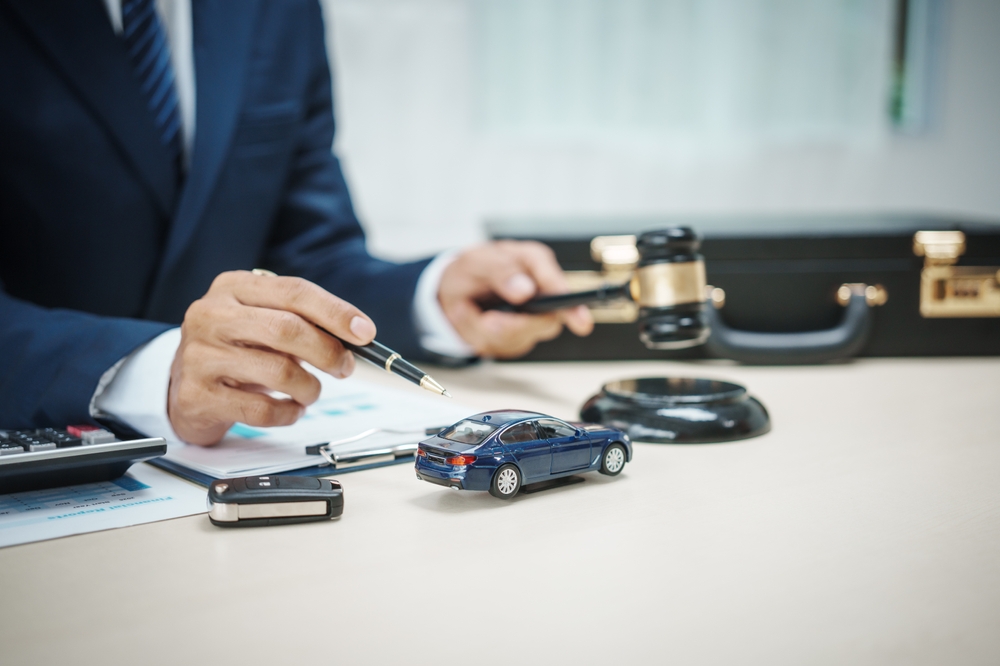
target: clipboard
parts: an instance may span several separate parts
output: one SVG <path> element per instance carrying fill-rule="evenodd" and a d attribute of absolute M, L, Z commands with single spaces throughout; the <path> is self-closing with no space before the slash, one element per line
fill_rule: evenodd
<path fill-rule="evenodd" d="M 382 386 L 358 379 L 336 380 L 318 371 L 313 371 L 323 386 L 319 400 L 308 408 L 298 422 L 290 426 L 263 429 L 236 423 L 217 446 L 203 447 L 168 440 L 167 454 L 150 462 L 158 467 L 201 485 L 207 485 L 216 479 L 267 474 L 309 476 L 325 476 L 412 462 L 419 441 L 469 414 L 473 408 L 416 391 Z"/>

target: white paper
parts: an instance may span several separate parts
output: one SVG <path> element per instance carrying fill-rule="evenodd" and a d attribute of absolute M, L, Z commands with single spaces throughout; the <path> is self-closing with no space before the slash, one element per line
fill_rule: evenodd
<path fill-rule="evenodd" d="M 206 491 L 185 481 L 141 462 L 132 466 L 126 475 L 112 481 L 0 495 L 0 547 L 8 546 L 158 521 L 207 512 Z"/>
<path fill-rule="evenodd" d="M 236 424 L 217 446 L 204 447 L 168 441 L 168 451 L 164 459 L 215 478 L 223 478 L 274 473 L 318 465 L 325 461 L 321 456 L 305 454 L 306 446 L 351 438 L 373 428 L 408 431 L 403 433 L 379 433 L 355 442 L 340 445 L 335 449 L 339 453 L 361 452 L 424 439 L 424 430 L 429 427 L 450 425 L 476 411 L 444 397 L 432 395 L 416 387 L 391 388 L 357 379 L 338 380 L 317 371 L 323 387 L 320 399 L 309 407 L 299 422 L 287 427 L 261 428 Z"/>

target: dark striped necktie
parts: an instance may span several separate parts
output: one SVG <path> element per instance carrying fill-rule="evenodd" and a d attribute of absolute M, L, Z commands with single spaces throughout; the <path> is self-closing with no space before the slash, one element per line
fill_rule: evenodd
<path fill-rule="evenodd" d="M 157 131 L 162 142 L 169 149 L 179 176 L 181 172 L 181 125 L 178 100 L 174 84 L 174 73 L 171 63 L 169 46 L 155 6 L 155 0 L 122 0 L 122 35 L 133 70 L 139 82 L 142 93 L 152 114 Z"/>

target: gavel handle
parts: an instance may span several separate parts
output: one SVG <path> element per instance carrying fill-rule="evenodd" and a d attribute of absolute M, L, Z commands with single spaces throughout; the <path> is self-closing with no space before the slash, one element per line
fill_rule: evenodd
<path fill-rule="evenodd" d="M 490 302 L 482 304 L 484 309 L 533 314 L 548 312 L 593 303 L 605 302 L 622 299 L 632 299 L 628 284 L 619 285 L 604 285 L 598 289 L 562 294 L 537 297 L 519 305 L 515 305 L 501 301 Z"/>

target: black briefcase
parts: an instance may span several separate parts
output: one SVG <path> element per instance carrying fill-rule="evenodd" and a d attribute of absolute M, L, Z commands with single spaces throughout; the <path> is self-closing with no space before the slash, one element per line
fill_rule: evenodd
<path fill-rule="evenodd" d="M 749 363 L 813 363 L 853 356 L 961 356 L 1000 355 L 1000 223 L 922 216 L 849 216 L 827 217 L 788 216 L 765 218 L 702 218 L 533 220 L 516 219 L 487 222 L 490 238 L 536 240 L 551 246 L 575 289 L 592 289 L 601 284 L 625 281 L 635 262 L 634 235 L 652 229 L 688 225 L 701 236 L 709 287 L 707 312 L 712 331 L 705 345 L 683 350 L 649 350 L 638 340 L 634 303 L 618 302 L 591 307 L 597 322 L 593 335 L 580 339 L 566 332 L 553 341 L 542 343 L 526 358 L 533 360 L 688 358 L 723 357 Z"/>

